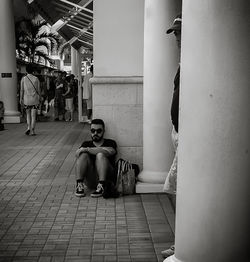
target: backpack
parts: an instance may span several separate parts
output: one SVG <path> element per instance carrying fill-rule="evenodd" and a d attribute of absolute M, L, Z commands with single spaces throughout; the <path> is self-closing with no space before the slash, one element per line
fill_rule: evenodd
<path fill-rule="evenodd" d="M 127 195 L 134 194 L 135 192 L 135 186 L 137 177 L 139 173 L 139 166 L 135 164 L 133 164 L 126 160 L 120 158 L 116 163 L 116 174 L 117 172 L 116 187 L 117 191 L 122 195 Z"/>

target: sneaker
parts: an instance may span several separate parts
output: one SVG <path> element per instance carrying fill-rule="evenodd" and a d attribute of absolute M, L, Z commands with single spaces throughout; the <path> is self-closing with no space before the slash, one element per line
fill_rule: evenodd
<path fill-rule="evenodd" d="M 76 188 L 75 195 L 79 197 L 84 197 L 85 195 L 84 188 L 84 184 L 82 182 L 78 182 Z"/>
<path fill-rule="evenodd" d="M 166 258 L 170 256 L 174 255 L 175 251 L 175 246 L 173 245 L 168 249 L 161 252 L 161 253 L 164 259 L 165 258 Z"/>
<path fill-rule="evenodd" d="M 96 191 L 91 194 L 91 197 L 101 197 L 103 195 L 104 191 L 103 185 L 100 183 L 98 183 Z"/>

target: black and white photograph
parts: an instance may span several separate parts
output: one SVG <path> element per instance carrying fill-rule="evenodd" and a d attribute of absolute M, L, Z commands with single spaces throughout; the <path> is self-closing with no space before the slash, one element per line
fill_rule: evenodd
<path fill-rule="evenodd" d="M 250 54 L 250 0 L 0 0 L 0 226 L 0 262 L 250 262 Z"/>

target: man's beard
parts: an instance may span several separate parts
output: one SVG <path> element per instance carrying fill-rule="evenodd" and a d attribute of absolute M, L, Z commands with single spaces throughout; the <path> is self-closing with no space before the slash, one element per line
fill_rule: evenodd
<path fill-rule="evenodd" d="M 103 136 L 99 137 L 101 136 L 98 136 L 94 135 L 93 137 L 92 135 L 92 139 L 94 142 L 98 142 L 102 140 Z"/>

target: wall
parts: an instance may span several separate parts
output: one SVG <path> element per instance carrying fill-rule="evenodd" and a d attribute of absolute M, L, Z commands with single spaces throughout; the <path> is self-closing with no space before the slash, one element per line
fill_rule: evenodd
<path fill-rule="evenodd" d="M 144 0 L 94 0 L 94 49 L 95 75 L 100 76 L 142 76 L 143 72 L 143 38 L 144 16 Z"/>
<path fill-rule="evenodd" d="M 144 0 L 135 0 L 96 0 L 94 3 L 94 78 L 92 79 L 93 87 L 93 118 L 102 118 L 106 124 L 106 137 L 115 138 L 119 147 L 119 157 L 123 157 L 138 164 L 142 167 L 142 123 L 143 119 L 142 110 L 142 97 L 143 89 L 142 85 L 143 81 L 142 77 L 143 71 L 143 40 L 144 18 Z"/>

